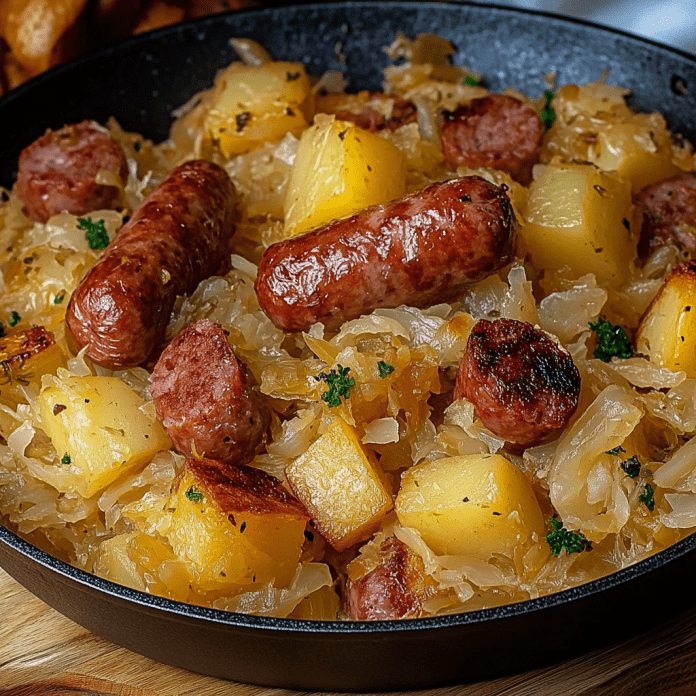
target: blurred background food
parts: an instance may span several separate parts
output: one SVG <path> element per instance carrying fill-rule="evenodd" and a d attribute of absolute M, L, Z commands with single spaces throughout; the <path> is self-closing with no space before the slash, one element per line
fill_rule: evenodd
<path fill-rule="evenodd" d="M 0 0 L 0 95 L 30 78 L 64 61 L 127 36 L 208 14 L 256 6 L 286 4 L 279 0 Z M 628 31 L 688 51 L 696 51 L 696 15 L 693 11 L 693 0 L 529 0 L 496 0 L 498 4 L 564 14 Z M 488 0 L 474 0 L 486 5 Z"/>

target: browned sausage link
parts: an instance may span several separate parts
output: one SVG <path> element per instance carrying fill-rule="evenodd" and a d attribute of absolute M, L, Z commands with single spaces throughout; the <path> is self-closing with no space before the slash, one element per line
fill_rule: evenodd
<path fill-rule="evenodd" d="M 35 221 L 44 222 L 53 215 L 63 212 L 79 215 L 96 209 L 117 207 L 121 198 L 118 187 L 97 184 L 95 180 L 100 171 L 113 172 L 124 184 L 127 178 L 127 161 L 122 149 L 103 127 L 92 121 L 84 121 L 77 124 L 66 126 L 56 131 L 49 130 L 23 150 L 19 157 L 17 180 L 12 191 L 22 200 L 26 214 Z"/>
<path fill-rule="evenodd" d="M 461 105 L 453 112 L 445 112 L 441 132 L 441 140 L 446 161 L 453 169 L 462 164 L 471 168 L 488 167 L 506 172 L 515 180 L 526 186 L 531 182 L 533 165 L 538 163 L 544 129 L 542 121 L 533 109 L 513 97 L 497 94 L 477 99 Z"/>
<path fill-rule="evenodd" d="M 392 308 L 404 304 L 423 308 L 457 297 L 467 285 L 488 275 L 506 264 L 511 251 L 514 216 L 504 187 L 498 187 L 478 177 L 466 177 L 448 182 L 440 182 L 385 206 L 374 206 L 346 219 L 269 247 L 260 260 L 256 290 L 261 307 L 277 326 L 288 331 L 303 331 L 320 321 L 330 328 L 380 307 Z"/>
<path fill-rule="evenodd" d="M 192 161 L 175 168 L 140 206 L 99 260 L 85 276 L 71 298 L 66 317 L 68 327 L 79 347 L 88 346 L 87 355 L 98 364 L 113 369 L 136 366 L 146 361 L 161 342 L 177 295 L 191 293 L 200 281 L 216 273 L 226 254 L 230 238 L 234 231 L 237 200 L 235 189 L 227 173 L 217 165 L 204 161 Z"/>
<path fill-rule="evenodd" d="M 638 253 L 641 258 L 646 258 L 660 247 L 670 242 L 674 242 L 681 247 L 692 257 L 696 256 L 696 173 L 684 173 L 653 184 L 641 190 L 634 198 L 634 202 L 642 219 L 638 249 Z"/>
<path fill-rule="evenodd" d="M 435 582 L 426 575 L 422 559 L 401 541 L 394 537 L 390 537 L 381 544 L 379 551 L 380 561 L 376 567 L 361 578 L 354 580 L 348 579 L 346 609 L 353 620 L 381 620 L 405 618 L 418 618 L 423 614 L 422 605 L 434 592 Z"/>
<path fill-rule="evenodd" d="M 458 371 L 454 395 L 455 399 L 464 397 L 473 403 L 476 413 L 486 427 L 499 437 L 522 447 L 527 447 L 540 443 L 564 428 L 577 407 L 580 393 L 580 375 L 569 353 L 544 332 L 528 323 L 509 319 L 499 319 L 494 321 L 480 320 L 473 327 Z"/>
<path fill-rule="evenodd" d="M 248 383 L 246 367 L 237 358 L 227 340 L 227 333 L 218 323 L 203 319 L 187 327 L 164 350 L 153 370 L 151 391 L 158 416 L 163 423 L 177 450 L 186 456 L 203 456 L 236 464 L 247 464 L 264 447 L 267 438 L 271 419 L 270 408 L 263 399 Z"/>
<path fill-rule="evenodd" d="M 375 132 L 387 129 L 394 131 L 402 126 L 417 121 L 417 111 L 415 105 L 410 101 L 403 99 L 395 99 L 393 104 L 391 116 L 387 119 L 384 115 L 367 104 L 360 113 L 355 113 L 347 111 L 340 111 L 335 113 L 336 119 L 352 122 L 361 128 L 373 132 Z"/>

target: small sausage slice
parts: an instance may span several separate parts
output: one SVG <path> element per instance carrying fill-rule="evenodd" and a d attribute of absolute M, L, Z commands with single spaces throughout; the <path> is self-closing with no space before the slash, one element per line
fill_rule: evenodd
<path fill-rule="evenodd" d="M 95 122 L 86 120 L 77 124 L 67 125 L 56 131 L 50 130 L 24 149 L 19 158 L 17 179 L 12 191 L 23 201 L 25 213 L 34 221 L 45 222 L 53 215 L 63 212 L 79 215 L 97 209 L 118 207 L 120 195 L 118 187 L 98 184 L 94 181 L 100 171 L 112 172 L 124 184 L 128 174 L 126 157 L 120 145 L 112 139 L 107 130 Z"/>
<path fill-rule="evenodd" d="M 72 296 L 66 314 L 67 325 L 78 347 L 88 346 L 87 355 L 96 363 L 112 370 L 143 364 L 161 343 L 177 296 L 192 292 L 201 281 L 217 272 L 228 256 L 229 241 L 235 230 L 237 199 L 235 188 L 226 172 L 214 163 L 196 159 L 179 166 L 146 198 L 101 257 L 82 280 Z"/>
<path fill-rule="evenodd" d="M 348 579 L 346 609 L 352 619 L 365 621 L 410 618 L 417 618 L 423 615 L 422 605 L 434 592 L 435 582 L 426 574 L 422 559 L 400 540 L 395 537 L 389 537 L 380 545 L 379 554 L 381 558 L 380 563 L 362 578 L 355 580 Z"/>
<path fill-rule="evenodd" d="M 466 286 L 492 273 L 507 263 L 511 252 L 514 216 L 506 190 L 477 177 L 465 177 L 453 181 L 437 183 L 387 205 L 368 208 L 349 218 L 333 222 L 324 227 L 270 246 L 262 255 L 255 287 L 260 305 L 276 326 L 288 331 L 307 331 L 315 322 L 322 322 L 331 329 L 380 307 L 392 308 L 404 304 L 423 308 L 457 297 Z"/>
<path fill-rule="evenodd" d="M 454 398 L 465 398 L 472 402 L 476 413 L 486 427 L 499 437 L 524 448 L 538 444 L 551 437 L 565 427 L 578 405 L 581 384 L 579 372 L 569 353 L 547 334 L 529 323 L 507 319 L 499 319 L 494 321 L 480 320 L 473 327 L 457 374 Z"/>
<path fill-rule="evenodd" d="M 417 121 L 417 109 L 413 103 L 404 99 L 394 99 L 391 116 L 387 118 L 381 113 L 367 104 L 359 114 L 348 111 L 338 111 L 335 115 L 338 120 L 353 122 L 359 127 L 372 132 L 376 132 L 387 129 L 393 131 L 409 123 Z"/>
<path fill-rule="evenodd" d="M 691 257 L 696 256 L 696 173 L 687 172 L 653 184 L 643 189 L 634 196 L 634 202 L 642 218 L 638 252 L 640 258 L 646 258 L 660 247 L 670 242 L 678 243 Z"/>
<path fill-rule="evenodd" d="M 246 367 L 237 358 L 227 340 L 227 332 L 217 323 L 201 319 L 185 328 L 164 350 L 153 370 L 151 392 L 157 413 L 178 451 L 188 457 L 203 456 L 236 464 L 248 464 L 265 444 L 271 420 L 270 408 L 263 399 L 248 383 Z"/>
<path fill-rule="evenodd" d="M 542 121 L 533 109 L 515 98 L 498 93 L 462 104 L 453 112 L 445 112 L 441 132 L 441 140 L 446 161 L 454 169 L 461 164 L 471 168 L 488 167 L 508 172 L 512 179 L 527 186 L 532 180 L 532 169 L 539 159 L 544 128 Z"/>

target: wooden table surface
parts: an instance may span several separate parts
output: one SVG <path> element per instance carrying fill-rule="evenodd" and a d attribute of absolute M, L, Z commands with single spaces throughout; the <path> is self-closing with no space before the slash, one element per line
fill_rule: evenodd
<path fill-rule="evenodd" d="M 0 696 L 258 696 L 291 696 L 299 692 L 245 685 L 201 676 L 156 663 L 93 635 L 48 607 L 0 570 Z M 696 692 L 696 612 L 692 612 L 630 641 L 551 667 L 487 682 L 414 692 L 426 696 L 446 696 L 453 694 L 464 696 L 640 696 L 693 696 Z M 658 619 L 645 612 L 656 625 Z"/>

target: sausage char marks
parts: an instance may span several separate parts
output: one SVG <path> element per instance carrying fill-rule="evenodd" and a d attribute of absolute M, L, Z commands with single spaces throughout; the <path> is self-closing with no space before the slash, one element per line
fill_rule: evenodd
<path fill-rule="evenodd" d="M 660 247 L 672 241 L 685 250 L 692 258 L 696 256 L 696 173 L 684 173 L 656 183 L 646 187 L 634 196 L 634 202 L 642 218 L 638 249 L 639 258 L 646 258 Z"/>
<path fill-rule="evenodd" d="M 580 390 L 580 375 L 569 353 L 547 334 L 528 323 L 509 319 L 499 319 L 494 321 L 480 320 L 473 326 L 457 375 L 454 396 L 455 400 L 463 397 L 472 402 L 476 413 L 486 427 L 499 437 L 524 448 L 538 444 L 558 433 L 565 427 L 578 405 Z"/>
<path fill-rule="evenodd" d="M 120 192 L 117 187 L 95 183 L 99 171 L 113 172 L 124 185 L 128 174 L 126 157 L 120 145 L 111 138 L 107 130 L 93 121 L 86 120 L 73 125 L 67 125 L 56 131 L 49 130 L 22 151 L 19 158 L 17 179 L 13 191 L 23 203 L 25 213 L 34 221 L 45 222 L 53 215 L 63 212 L 79 215 L 94 210 L 119 207 Z"/>
<path fill-rule="evenodd" d="M 160 185 L 146 198 L 101 257 L 85 276 L 71 297 L 66 316 L 67 325 L 78 347 L 88 346 L 87 355 L 96 363 L 112 370 L 144 364 L 161 343 L 177 296 L 192 292 L 201 281 L 215 274 L 229 257 L 229 243 L 235 228 L 237 197 L 234 186 L 226 172 L 214 163 L 199 160 L 188 162 L 174 169 Z"/>
<path fill-rule="evenodd" d="M 499 94 L 494 94 L 462 104 L 453 112 L 445 112 L 441 132 L 441 139 L 446 162 L 454 169 L 461 164 L 471 168 L 488 167 L 508 172 L 512 179 L 527 186 L 532 180 L 532 169 L 539 159 L 544 128 L 542 121 L 533 109 L 515 98 Z"/>
<path fill-rule="evenodd" d="M 354 580 L 348 579 L 346 608 L 352 620 L 382 620 L 420 617 L 423 613 L 422 605 L 434 592 L 435 582 L 426 574 L 422 559 L 405 544 L 392 535 L 381 543 L 379 550 L 380 561 L 377 566 L 361 578 Z"/>
<path fill-rule="evenodd" d="M 247 464 L 263 448 L 267 440 L 271 417 L 270 409 L 261 395 L 254 391 L 249 383 L 245 365 L 239 361 L 227 340 L 227 332 L 217 323 L 201 320 L 185 328 L 164 350 L 153 370 L 151 392 L 158 417 L 165 427 L 176 449 L 187 457 L 200 456 L 227 461 L 234 464 Z"/>
<path fill-rule="evenodd" d="M 384 206 L 375 206 L 307 233 L 270 246 L 262 256 L 255 287 L 260 306 L 276 326 L 287 331 L 305 331 L 318 321 L 331 329 L 380 307 L 393 308 L 405 304 L 417 307 L 426 307 L 456 298 L 468 285 L 489 275 L 507 263 L 512 249 L 514 215 L 504 186 L 498 187 L 478 177 L 464 177 L 453 181 L 439 182 Z"/>

